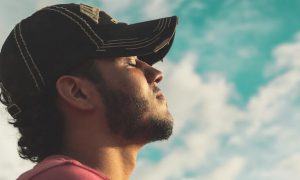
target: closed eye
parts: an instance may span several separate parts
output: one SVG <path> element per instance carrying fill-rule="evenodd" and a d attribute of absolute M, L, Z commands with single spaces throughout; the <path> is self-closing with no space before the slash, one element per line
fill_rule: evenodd
<path fill-rule="evenodd" d="M 135 63 L 128 63 L 129 67 L 130 66 L 136 67 L 138 65 Z"/>

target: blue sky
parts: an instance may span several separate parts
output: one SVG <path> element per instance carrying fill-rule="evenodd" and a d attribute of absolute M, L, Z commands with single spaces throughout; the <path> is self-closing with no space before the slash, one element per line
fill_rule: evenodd
<path fill-rule="evenodd" d="M 82 2 L 99 7 L 110 13 L 118 20 L 131 23 L 153 19 L 165 16 L 177 15 L 180 19 L 175 41 L 171 50 L 164 62 L 155 65 L 166 74 L 161 86 L 168 98 L 170 110 L 174 114 L 175 124 L 175 131 L 169 141 L 158 142 L 147 145 L 140 153 L 137 166 L 132 179 L 188 180 L 263 180 L 270 179 L 275 180 L 300 179 L 300 145 L 296 142 L 300 137 L 300 34 L 299 12 L 300 1 L 294 0 L 285 1 L 275 0 L 155 0 L 148 1 L 128 0 L 119 1 L 115 0 L 64 1 L 60 0 L 36 0 L 8 1 L 0 0 L 0 45 L 16 23 L 42 7 L 58 3 Z M 16 150 L 17 132 L 6 123 L 7 116 L 2 107 L 0 126 L 0 179 L 12 179 L 25 170 L 30 168 L 32 164 L 18 158 Z"/>

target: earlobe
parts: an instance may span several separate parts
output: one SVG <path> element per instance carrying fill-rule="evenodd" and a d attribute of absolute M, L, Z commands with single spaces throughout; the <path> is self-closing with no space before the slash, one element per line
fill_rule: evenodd
<path fill-rule="evenodd" d="M 85 110 L 89 110 L 89 109 L 93 108 L 93 102 L 92 104 L 91 99 L 89 96 L 88 88 L 86 87 L 83 79 L 77 77 L 71 76 L 62 76 L 57 80 L 56 84 L 57 92 L 58 92 L 58 96 L 62 101 L 62 102 L 71 106 L 74 108 Z"/>

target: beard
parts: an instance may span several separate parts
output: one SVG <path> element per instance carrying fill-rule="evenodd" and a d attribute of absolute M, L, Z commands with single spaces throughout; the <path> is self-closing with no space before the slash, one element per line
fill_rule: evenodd
<path fill-rule="evenodd" d="M 155 112 L 156 108 L 152 107 L 150 102 L 147 98 L 139 96 L 136 94 L 125 93 L 119 90 L 119 91 L 112 89 L 108 85 L 98 71 L 97 79 L 95 83 L 98 91 L 102 95 L 103 102 L 106 108 L 105 111 L 107 119 L 107 123 L 112 133 L 123 137 L 128 140 L 150 142 L 160 140 L 168 139 L 172 133 L 173 127 L 173 118 L 170 114 L 163 116 Z M 149 115 L 145 116 L 146 112 Z"/>

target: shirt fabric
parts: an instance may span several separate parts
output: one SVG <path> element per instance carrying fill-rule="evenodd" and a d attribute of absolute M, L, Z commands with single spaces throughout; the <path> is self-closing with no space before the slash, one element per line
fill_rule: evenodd
<path fill-rule="evenodd" d="M 54 156 L 50 156 L 41 162 L 39 163 L 30 170 L 24 173 L 17 178 L 17 180 L 108 180 L 110 179 L 103 174 L 91 168 L 84 165 L 78 161 L 69 157 L 60 155 L 52 155 Z"/>

